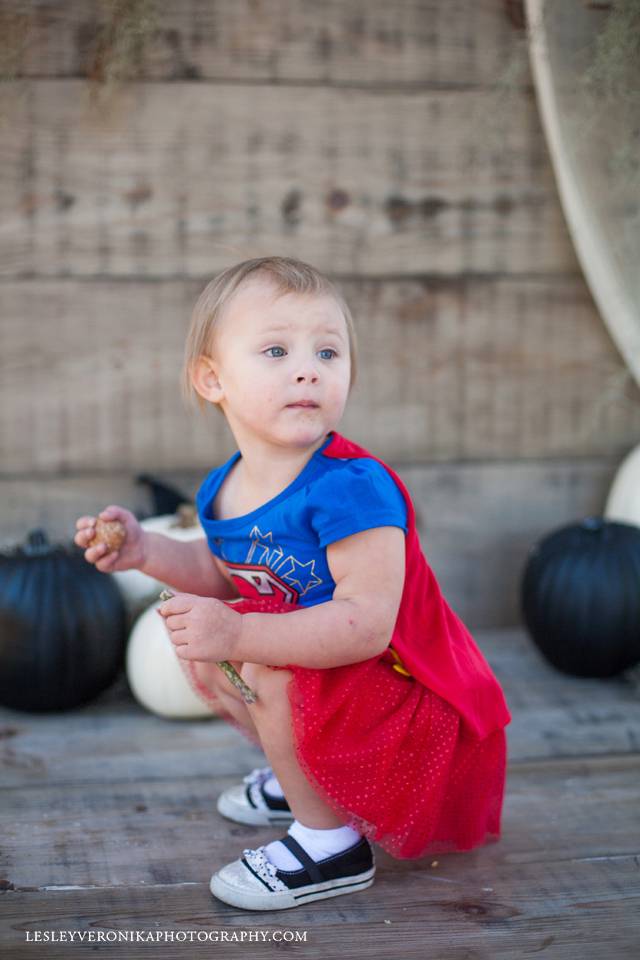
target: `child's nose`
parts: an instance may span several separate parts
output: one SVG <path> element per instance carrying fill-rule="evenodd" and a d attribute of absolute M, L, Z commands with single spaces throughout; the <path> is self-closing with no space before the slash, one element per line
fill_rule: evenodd
<path fill-rule="evenodd" d="M 301 361 L 297 367 L 296 376 L 296 382 L 300 383 L 305 381 L 312 382 L 316 382 L 319 376 L 319 372 L 316 363 L 311 359 L 301 359 Z"/>

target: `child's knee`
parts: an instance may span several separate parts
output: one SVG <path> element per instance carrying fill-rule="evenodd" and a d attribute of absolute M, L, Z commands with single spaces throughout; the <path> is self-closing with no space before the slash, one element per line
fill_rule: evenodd
<path fill-rule="evenodd" d="M 292 676 L 291 670 L 275 670 L 265 664 L 243 663 L 240 673 L 243 679 L 256 694 L 259 702 L 268 706 L 276 698 L 281 699 L 278 695 L 285 690 Z"/>
<path fill-rule="evenodd" d="M 210 685 L 214 687 L 214 692 L 219 696 L 236 700 L 242 701 L 242 695 L 236 686 L 234 686 L 228 678 L 225 672 L 216 665 L 210 665 L 216 667 L 210 673 Z M 237 672 L 241 674 L 244 665 L 240 662 L 234 662 L 232 664 Z"/>

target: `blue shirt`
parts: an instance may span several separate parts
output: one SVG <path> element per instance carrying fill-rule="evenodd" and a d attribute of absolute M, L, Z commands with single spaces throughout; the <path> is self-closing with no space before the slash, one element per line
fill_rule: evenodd
<path fill-rule="evenodd" d="M 402 492 L 383 465 L 370 458 L 339 459 L 322 455 L 333 437 L 331 433 L 323 445 L 315 452 L 297 477 L 278 495 L 248 514 L 230 519 L 213 519 L 212 505 L 224 480 L 241 455 L 238 450 L 225 464 L 212 470 L 205 478 L 196 495 L 198 514 L 212 552 L 223 561 L 242 596 L 274 597 L 306 607 L 332 600 L 335 587 L 326 559 L 326 549 L 329 544 L 358 532 L 380 526 L 397 526 L 408 532 L 407 509 Z"/>

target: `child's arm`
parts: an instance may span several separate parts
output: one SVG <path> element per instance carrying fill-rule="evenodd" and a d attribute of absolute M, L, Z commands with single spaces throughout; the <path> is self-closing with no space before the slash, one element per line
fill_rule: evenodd
<path fill-rule="evenodd" d="M 403 591 L 405 572 L 405 534 L 401 528 L 388 526 L 375 528 L 351 535 L 327 547 L 327 559 L 336 587 L 331 601 L 284 615 L 251 613 L 242 615 L 242 627 L 233 650 L 224 655 L 234 660 L 280 666 L 294 664 L 309 668 L 327 668 L 362 661 L 382 652 L 391 640 Z"/>
<path fill-rule="evenodd" d="M 213 597 L 225 600 L 237 597 L 238 593 L 232 583 L 222 572 L 215 557 L 211 551 L 205 538 L 189 541 L 178 541 L 159 533 L 145 532 L 144 541 L 144 560 L 139 570 L 172 587 L 179 592 L 185 592 L 205 597 Z"/>
<path fill-rule="evenodd" d="M 226 599 L 237 597 L 238 593 L 210 550 L 206 538 L 190 541 L 179 541 L 161 534 L 145 531 L 133 513 L 124 507 L 111 505 L 99 513 L 99 518 L 92 516 L 81 517 L 76 522 L 77 532 L 73 541 L 84 550 L 85 559 L 101 572 L 108 573 L 136 569 L 174 587 L 178 591 L 190 592 L 203 597 Z M 95 536 L 98 519 L 105 521 L 117 521 L 124 529 L 125 535 L 119 549 L 114 549 L 105 543 L 89 546 Z"/>

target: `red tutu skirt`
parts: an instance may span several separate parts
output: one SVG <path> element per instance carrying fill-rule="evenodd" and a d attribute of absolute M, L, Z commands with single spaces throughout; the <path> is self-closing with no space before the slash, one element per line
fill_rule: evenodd
<path fill-rule="evenodd" d="M 388 648 L 382 655 L 356 664 L 324 669 L 309 669 L 294 665 L 272 669 L 288 669 L 293 674 L 288 691 L 298 761 L 315 790 L 340 817 L 398 859 L 415 858 L 434 853 L 465 851 L 499 839 L 506 772 L 506 737 L 503 728 L 480 740 L 469 732 L 456 709 L 400 668 L 395 654 Z M 198 695 L 248 736 L 218 704 L 213 696 L 196 678 L 193 666 L 187 673 Z M 239 601 L 230 604 L 240 611 L 285 612 L 281 605 Z"/>

